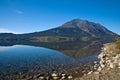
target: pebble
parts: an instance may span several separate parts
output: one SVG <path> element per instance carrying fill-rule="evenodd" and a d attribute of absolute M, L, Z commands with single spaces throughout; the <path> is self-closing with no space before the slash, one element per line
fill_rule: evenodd
<path fill-rule="evenodd" d="M 120 68 L 120 61 L 118 64 Z"/>
<path fill-rule="evenodd" d="M 60 75 L 65 76 L 67 74 L 62 74 Z"/>
<path fill-rule="evenodd" d="M 104 68 L 106 66 L 103 64 L 101 64 L 101 67 Z"/>
<path fill-rule="evenodd" d="M 44 79 L 44 76 L 40 76 L 39 79 Z"/>
<path fill-rule="evenodd" d="M 87 74 L 90 74 L 94 71 L 91 71 Z"/>
<path fill-rule="evenodd" d="M 114 64 L 112 63 L 110 63 L 110 68 L 114 68 Z"/>
<path fill-rule="evenodd" d="M 95 64 L 97 64 L 97 61 L 94 61 Z"/>
<path fill-rule="evenodd" d="M 68 79 L 72 79 L 73 78 L 70 74 L 70 76 L 68 76 Z"/>
<path fill-rule="evenodd" d="M 53 72 L 52 77 L 56 77 L 57 75 L 58 74 L 54 73 Z"/>
<path fill-rule="evenodd" d="M 99 74 L 99 72 L 94 72 L 94 74 Z"/>
<path fill-rule="evenodd" d="M 98 71 L 101 71 L 103 69 L 100 67 L 98 67 Z"/>
<path fill-rule="evenodd" d="M 53 79 L 54 80 L 58 80 L 60 78 L 58 76 L 54 76 Z"/>
<path fill-rule="evenodd" d="M 61 79 L 65 79 L 67 77 L 63 76 L 62 75 Z"/>

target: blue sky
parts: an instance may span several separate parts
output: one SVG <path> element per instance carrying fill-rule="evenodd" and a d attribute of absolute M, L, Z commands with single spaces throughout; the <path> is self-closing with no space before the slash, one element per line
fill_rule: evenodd
<path fill-rule="evenodd" d="M 103 25 L 110 30 L 116 33 L 120 34 L 120 0 L 0 0 L 0 30 L 1 34 L 3 32 L 24 33 L 28 33 L 31 32 L 47 30 L 47 29 L 54 28 L 63 24 L 64 23 L 73 19 L 79 18 L 84 20 L 88 20 L 94 22 L 99 23 Z"/>

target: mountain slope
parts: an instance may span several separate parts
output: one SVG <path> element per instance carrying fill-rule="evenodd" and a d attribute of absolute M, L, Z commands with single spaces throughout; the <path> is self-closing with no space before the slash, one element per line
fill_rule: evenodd
<path fill-rule="evenodd" d="M 110 31 L 103 26 L 97 23 L 90 22 L 85 20 L 75 19 L 73 20 L 68 22 L 60 26 L 53 29 L 48 30 L 40 32 L 39 32 L 28 34 L 26 35 L 29 36 L 34 37 L 34 40 L 36 37 L 36 39 L 40 38 L 39 39 L 41 38 L 37 36 L 49 36 L 48 38 L 48 42 L 53 40 L 54 41 L 58 40 L 59 43 L 60 41 L 59 37 L 57 38 L 59 39 L 54 40 L 53 37 L 51 38 L 49 37 L 53 36 L 64 36 L 63 40 L 64 39 L 66 40 L 65 36 L 66 38 L 67 36 L 67 40 L 69 38 L 73 38 L 75 40 L 80 40 L 84 41 L 88 40 L 99 39 L 97 38 L 104 40 L 103 42 L 106 41 L 110 41 L 110 42 L 114 40 L 115 36 L 116 36 L 118 35 Z"/>

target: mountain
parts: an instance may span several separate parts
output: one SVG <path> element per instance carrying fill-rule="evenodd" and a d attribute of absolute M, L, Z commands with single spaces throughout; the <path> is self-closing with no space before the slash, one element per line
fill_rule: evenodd
<path fill-rule="evenodd" d="M 94 37 L 100 37 L 104 35 L 108 35 L 112 36 L 115 35 L 115 34 L 108 30 L 103 26 L 97 23 L 90 22 L 86 20 L 75 19 L 71 21 L 66 23 L 59 27 L 64 28 L 73 28 L 73 29 L 77 28 L 85 32 L 86 33 L 87 33 Z"/>
<path fill-rule="evenodd" d="M 24 35 L 34 37 L 34 40 L 36 35 L 37 38 L 36 39 L 40 38 L 38 37 L 40 36 L 65 36 L 64 37 L 60 37 L 61 40 L 61 38 L 67 40 L 66 39 L 65 37 L 67 37 L 71 37 L 74 38 L 74 36 L 76 40 L 76 38 L 80 38 L 84 40 L 85 39 L 97 38 L 110 39 L 110 40 L 114 38 L 116 36 L 118 36 L 116 34 L 110 31 L 103 26 L 97 23 L 90 22 L 86 20 L 75 19 L 73 20 L 68 22 L 56 28 L 40 32 L 30 33 L 31 34 L 26 34 Z M 54 38 L 56 42 L 56 37 L 54 37 Z M 51 41 L 51 40 L 52 39 L 48 40 Z M 57 38 L 58 40 L 58 37 Z"/>
<path fill-rule="evenodd" d="M 62 41 L 62 38 L 63 40 L 65 39 L 66 40 L 70 38 L 71 39 L 72 38 L 72 39 L 79 39 L 79 40 L 83 40 L 84 42 L 85 40 L 95 39 L 95 38 L 101 38 L 101 39 L 105 39 L 105 40 L 108 39 L 112 41 L 111 39 L 114 39 L 114 37 L 118 35 L 110 31 L 103 26 L 97 23 L 90 22 L 86 20 L 74 19 L 75 20 L 70 21 L 58 27 L 55 28 L 54 29 L 46 30 L 46 31 L 42 31 L 42 32 L 31 33 L 31 34 L 24 34 L 28 36 L 34 37 L 34 40 L 35 38 L 38 39 L 39 38 L 39 36 L 49 36 L 49 38 L 47 37 L 49 40 L 50 36 L 59 36 L 59 37 L 54 37 L 53 41 L 59 40 L 60 41 L 61 38 L 61 41 Z M 50 39 L 49 41 L 52 41 L 52 39 Z M 61 35 L 62 37 L 60 37 Z M 51 38 L 53 38 L 53 37 L 51 37 Z M 35 37 L 35 36 L 37 36 Z M 63 36 L 65 36 L 63 37 Z M 70 37 L 72 37 L 70 38 Z M 58 38 L 60 38 L 58 39 Z M 43 37 L 42 37 L 43 38 Z M 69 38 L 68 37 L 69 37 Z M 46 39 L 46 38 L 45 38 Z M 43 41 L 44 42 L 44 41 Z"/>
<path fill-rule="evenodd" d="M 86 55 L 90 54 L 89 55 L 100 52 L 100 47 L 101 49 L 102 44 L 114 41 L 116 36 L 120 36 L 116 34 L 107 29 L 103 26 L 100 24 L 92 22 L 86 21 L 88 20 L 74 19 L 58 27 L 44 31 L 31 33 L 25 34 L 19 34 L 5 33 L 0 34 L 0 45 L 12 45 L 19 44 L 30 45 L 41 46 L 45 47 L 50 48 L 61 51 L 73 57 L 77 57 L 82 55 L 81 54 L 86 56 Z"/>

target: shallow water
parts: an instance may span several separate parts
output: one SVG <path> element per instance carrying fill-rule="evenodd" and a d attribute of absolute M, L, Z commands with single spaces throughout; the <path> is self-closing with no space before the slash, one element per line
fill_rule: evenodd
<path fill-rule="evenodd" d="M 54 50 L 46 48 L 40 47 L 31 46 L 23 45 L 15 45 L 13 46 L 0 46 L 0 75 L 1 75 L 0 77 L 4 77 L 9 76 L 13 74 L 13 75 L 22 74 L 31 75 L 35 74 L 42 73 L 52 72 L 52 70 L 56 70 L 60 71 L 64 70 L 62 71 L 69 69 L 69 70 L 75 68 L 73 67 L 77 67 L 81 66 L 82 63 L 86 63 L 91 61 L 96 60 L 96 55 L 94 55 L 89 57 L 77 59 L 75 59 L 64 54 L 64 53 Z"/>

